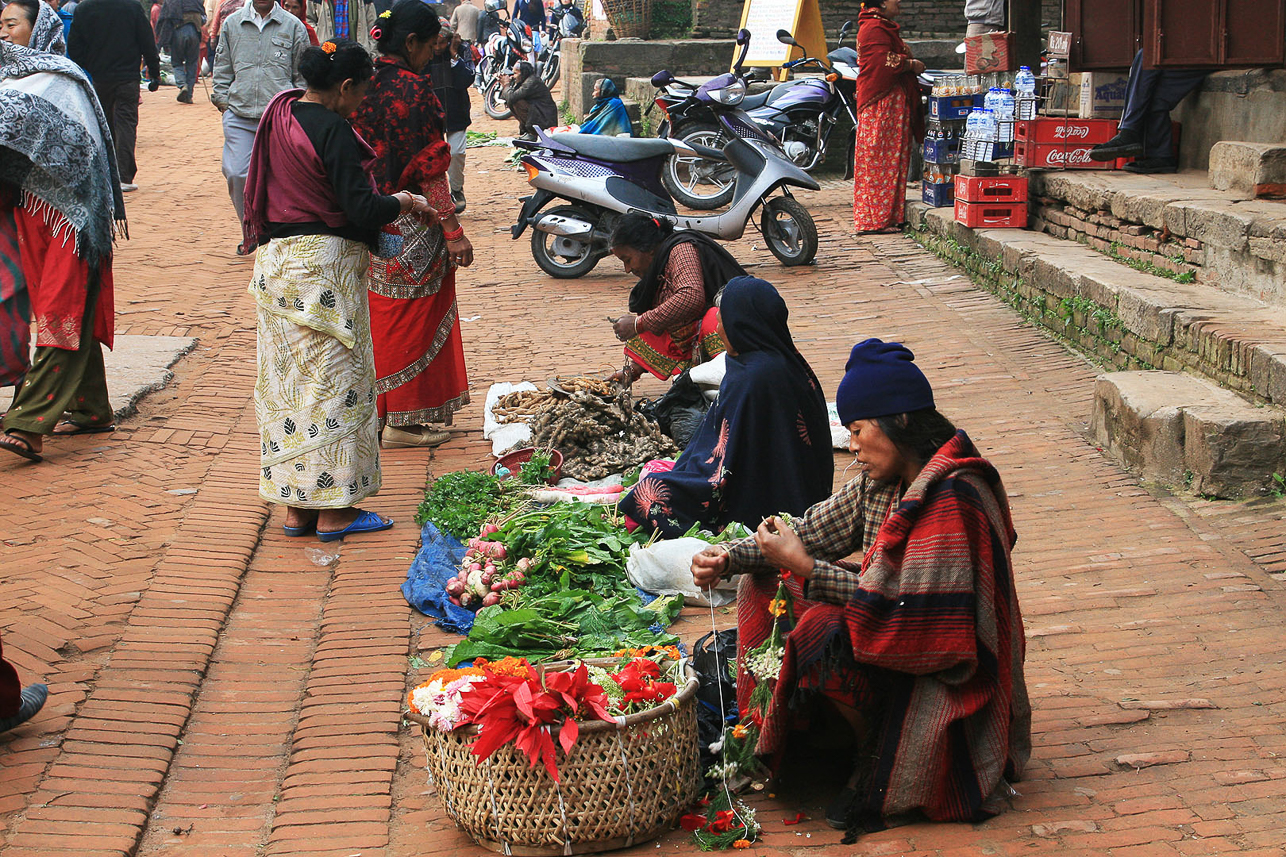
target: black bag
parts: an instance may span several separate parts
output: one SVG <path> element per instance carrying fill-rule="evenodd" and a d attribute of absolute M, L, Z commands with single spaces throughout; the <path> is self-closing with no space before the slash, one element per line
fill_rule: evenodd
<path fill-rule="evenodd" d="M 690 377 L 690 372 L 686 370 L 677 376 L 666 393 L 655 400 L 641 400 L 635 405 L 638 411 L 656 420 L 662 432 L 671 437 L 682 450 L 694 435 L 710 406 L 700 388 Z"/>
<path fill-rule="evenodd" d="M 699 680 L 697 694 L 698 735 L 701 755 L 701 770 L 705 770 L 718 759 L 709 750 L 710 745 L 720 740 L 726 725 L 735 725 L 738 721 L 736 695 L 735 668 L 737 653 L 737 630 L 733 628 L 722 631 L 706 633 L 695 643 L 691 662 Z M 722 693 L 722 718 L 720 698 Z"/>

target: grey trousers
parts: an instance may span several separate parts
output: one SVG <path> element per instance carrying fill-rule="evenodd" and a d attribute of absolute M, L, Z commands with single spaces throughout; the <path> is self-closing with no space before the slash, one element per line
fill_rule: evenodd
<path fill-rule="evenodd" d="M 459 193 L 463 191 L 465 161 L 466 155 L 466 130 L 446 134 L 446 142 L 450 145 L 451 154 L 450 163 L 448 169 L 448 178 L 450 189 L 453 193 Z"/>
<path fill-rule="evenodd" d="M 241 117 L 229 110 L 225 110 L 222 117 L 225 140 L 222 156 L 222 172 L 227 181 L 229 193 L 239 221 L 243 220 L 244 210 L 244 192 L 252 149 L 259 120 Z"/>

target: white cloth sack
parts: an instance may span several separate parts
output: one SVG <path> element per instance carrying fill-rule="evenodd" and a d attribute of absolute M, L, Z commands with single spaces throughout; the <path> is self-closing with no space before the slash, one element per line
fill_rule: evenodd
<path fill-rule="evenodd" d="M 512 392 L 537 390 L 536 386 L 528 381 L 515 384 L 500 382 L 491 385 L 486 395 L 484 409 L 484 425 L 483 438 L 493 441 L 493 456 L 498 457 L 512 448 L 522 448 L 530 445 L 532 433 L 530 428 L 525 422 L 499 423 L 492 412 L 499 398 Z"/>
<path fill-rule="evenodd" d="M 851 434 L 847 428 L 840 420 L 836 403 L 830 402 L 828 406 L 828 412 L 833 448 L 848 451 Z"/>
<path fill-rule="evenodd" d="M 707 594 L 695 586 L 691 572 L 692 558 L 710 544 L 700 538 L 681 538 L 668 540 L 658 540 L 649 547 L 638 544 L 631 545 L 626 570 L 631 583 L 643 591 L 658 595 L 683 595 L 685 604 L 692 606 L 710 606 Z M 721 607 L 735 600 L 735 583 L 725 580 L 717 585 L 712 594 L 714 607 Z"/>

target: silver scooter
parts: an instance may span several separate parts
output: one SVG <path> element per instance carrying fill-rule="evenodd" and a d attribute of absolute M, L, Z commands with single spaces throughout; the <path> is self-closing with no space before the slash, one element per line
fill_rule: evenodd
<path fill-rule="evenodd" d="M 742 67 L 751 34 L 743 29 L 736 38 L 742 50 L 732 73 L 721 75 L 700 87 L 697 97 L 709 103 L 730 142 L 721 151 L 672 139 L 636 139 L 577 134 L 546 134 L 538 129 L 536 141 L 515 140 L 515 145 L 527 151 L 520 160 L 536 193 L 523 199 L 523 206 L 511 233 L 515 240 L 531 225 L 533 258 L 545 273 L 558 278 L 576 278 L 590 271 L 609 252 L 608 239 L 618 216 L 631 211 L 669 220 L 676 228 L 695 230 L 721 240 L 739 240 L 756 210 L 762 210 L 759 228 L 770 251 L 786 266 L 807 265 L 817 254 L 817 229 L 807 209 L 790 195 L 789 186 L 818 190 L 820 185 L 786 156 L 780 144 L 737 107 L 747 92 Z M 675 155 L 729 162 L 735 171 L 734 192 L 729 210 L 708 216 L 679 214 L 660 177 L 666 162 Z M 570 203 L 546 209 L 557 198 Z"/>

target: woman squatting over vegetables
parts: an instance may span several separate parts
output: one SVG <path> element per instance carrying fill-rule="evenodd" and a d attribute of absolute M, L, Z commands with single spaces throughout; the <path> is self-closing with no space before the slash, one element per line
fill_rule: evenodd
<path fill-rule="evenodd" d="M 633 382 L 647 371 L 663 381 L 723 352 L 725 347 L 717 333 L 714 306 L 715 295 L 733 278 L 746 275 L 745 269 L 722 247 L 701 233 L 688 230 L 676 232 L 668 221 L 639 214 L 625 214 L 617 222 L 610 239 L 611 251 L 621 261 L 627 272 L 640 278 L 630 292 L 627 313 L 613 321 L 614 334 L 625 344 L 626 365 L 615 377 L 622 382 Z"/>
<path fill-rule="evenodd" d="M 827 822 L 854 835 L 924 817 L 937 821 L 977 821 L 1001 812 L 1010 781 L 1019 779 L 1030 754 L 1030 710 L 1023 672 L 1025 641 L 1009 555 L 1015 537 L 1005 490 L 994 467 L 981 457 L 969 438 L 935 410 L 931 387 L 905 346 L 869 339 L 854 347 L 837 395 L 838 409 L 863 472 L 842 489 L 789 524 L 773 516 L 751 538 L 702 550 L 691 563 L 695 583 L 703 589 L 732 574 L 746 571 L 738 591 L 739 649 L 743 656 L 767 639 L 775 622 L 771 606 L 779 585 L 777 569 L 788 571 L 785 584 L 794 600 L 794 626 L 787 637 L 781 671 L 761 720 L 757 752 L 780 764 L 787 734 L 819 703 L 829 704 L 853 728 L 856 750 L 851 778 L 827 813 Z M 740 710 L 746 713 L 756 680 L 740 667 L 736 684 Z M 841 559 L 854 553 L 863 557 L 860 567 Z"/>

